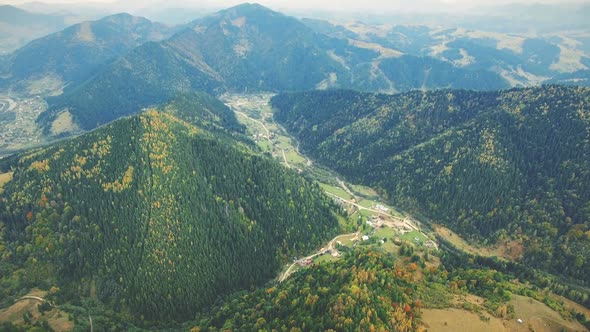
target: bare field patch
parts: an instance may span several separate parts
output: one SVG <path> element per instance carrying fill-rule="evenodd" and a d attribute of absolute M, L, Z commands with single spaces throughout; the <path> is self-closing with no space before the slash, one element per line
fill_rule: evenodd
<path fill-rule="evenodd" d="M 32 79 L 27 82 L 27 90 L 29 95 L 42 95 L 57 96 L 63 93 L 64 82 L 60 76 L 55 74 L 49 74 L 37 79 Z"/>
<path fill-rule="evenodd" d="M 558 62 L 554 63 L 550 66 L 550 69 L 563 73 L 569 73 L 574 72 L 579 70 L 588 69 L 582 62 L 582 58 L 584 55 L 584 53 L 580 51 L 568 48 L 562 45 L 559 45 L 560 50 L 560 54 Z"/>
<path fill-rule="evenodd" d="M 79 29 L 77 33 L 77 38 L 81 41 L 90 42 L 94 42 L 96 38 L 92 30 L 92 27 L 90 22 L 84 22 L 80 24 Z"/>
<path fill-rule="evenodd" d="M 74 121 L 72 116 L 70 112 L 66 111 L 59 114 L 58 116 L 53 122 L 51 126 L 51 135 L 58 135 L 66 133 L 75 132 L 81 130 L 78 126 Z"/>
<path fill-rule="evenodd" d="M 422 309 L 422 320 L 426 328 L 431 332 L 452 332 L 461 331 L 466 332 L 499 331 L 508 331 L 500 319 L 485 314 L 485 318 L 489 318 L 489 321 L 483 321 L 478 314 L 460 309 L 449 308 L 447 309 Z"/>
<path fill-rule="evenodd" d="M 38 310 L 39 300 L 27 299 L 16 302 L 10 307 L 0 310 L 0 322 L 11 322 L 16 325 L 20 325 L 24 324 L 24 320 L 23 316 L 27 313 L 31 315 L 31 321 L 33 322 L 46 320 L 51 328 L 55 331 L 71 331 L 75 328 L 73 322 L 69 321 L 67 313 L 56 308 L 53 308 L 42 315 Z M 44 298 L 48 292 L 35 289 L 26 295 Z"/>
<path fill-rule="evenodd" d="M 510 331 L 534 331 L 538 332 L 577 331 L 587 331 L 584 327 L 576 321 L 572 320 L 566 320 L 556 312 L 541 302 L 523 296 L 513 295 L 513 298 L 510 302 L 514 307 L 516 320 L 510 321 L 506 323 Z M 517 322 L 516 319 L 520 319 L 524 322 L 521 324 Z"/>
<path fill-rule="evenodd" d="M 352 39 L 348 39 L 349 45 L 351 45 L 360 48 L 372 50 L 377 52 L 380 54 L 380 58 L 395 58 L 399 57 L 403 55 L 403 53 L 399 51 L 393 49 L 387 48 L 381 45 L 375 43 L 371 43 Z"/>
<path fill-rule="evenodd" d="M 488 257 L 498 257 L 511 260 L 516 260 L 520 259 L 524 250 L 524 246 L 521 241 L 511 240 L 513 241 L 502 241 L 493 246 L 485 246 L 478 247 L 471 244 L 449 229 L 440 225 L 434 225 L 435 232 L 444 238 L 456 247 L 470 254 Z"/>

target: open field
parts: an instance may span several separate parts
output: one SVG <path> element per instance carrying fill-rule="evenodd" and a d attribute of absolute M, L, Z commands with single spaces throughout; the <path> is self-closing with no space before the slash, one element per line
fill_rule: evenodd
<path fill-rule="evenodd" d="M 38 300 L 28 299 L 16 302 L 11 306 L 0 310 L 0 322 L 11 322 L 17 325 L 23 324 L 24 320 L 23 316 L 26 314 L 30 314 L 32 322 L 42 321 L 46 320 L 51 328 L 55 331 L 72 331 L 74 328 L 73 322 L 69 321 L 67 313 L 56 308 L 50 310 L 42 315 L 39 311 L 38 307 L 40 303 Z M 42 298 L 46 296 L 48 292 L 34 289 L 26 296 L 33 296 Z"/>
<path fill-rule="evenodd" d="M 325 191 L 348 200 L 351 200 L 355 198 L 353 197 L 347 193 L 342 189 L 328 184 L 323 183 L 319 183 L 320 187 Z"/>
<path fill-rule="evenodd" d="M 334 257 L 329 254 L 325 254 L 325 255 L 318 256 L 318 257 L 314 259 L 314 263 L 319 264 L 332 262 L 338 260 L 338 258 Z"/>
<path fill-rule="evenodd" d="M 586 329 L 575 320 L 568 321 L 563 318 L 556 312 L 541 302 L 522 296 L 514 295 L 510 303 L 514 306 L 515 314 L 516 319 L 522 319 L 523 324 L 516 323 L 516 320 L 508 321 L 506 325 L 510 331 L 531 331 L 542 332 L 565 331 L 585 331 Z"/>
<path fill-rule="evenodd" d="M 480 319 L 479 315 L 462 309 L 449 308 L 447 309 L 426 309 L 422 310 L 422 319 L 429 332 L 454 332 L 459 331 L 466 332 L 499 331 L 508 331 L 503 324 L 502 320 L 485 314 L 491 319 L 488 321 L 484 321 Z"/>
<path fill-rule="evenodd" d="M 469 243 L 448 228 L 438 225 L 434 225 L 435 232 L 444 238 L 457 248 L 470 254 L 488 257 L 496 257 L 513 260 L 518 260 L 522 254 L 524 247 L 519 241 L 505 241 L 492 246 L 476 246 Z"/>
<path fill-rule="evenodd" d="M 417 231 L 414 231 L 406 233 L 400 237 L 402 238 L 400 239 L 413 243 L 417 243 L 421 245 L 425 243 L 424 242 L 428 240 L 428 238 L 421 233 Z M 419 241 L 414 240 L 417 238 Z"/>
<path fill-rule="evenodd" d="M 350 185 L 350 188 L 356 193 L 362 196 L 364 196 L 371 199 L 378 199 L 379 197 L 376 191 L 372 188 L 360 185 Z"/>
<path fill-rule="evenodd" d="M 389 242 L 390 240 L 391 242 L 391 238 L 395 237 L 398 233 L 394 230 L 392 228 L 386 227 L 381 227 L 375 232 L 374 236 L 380 238 L 387 238 Z"/>

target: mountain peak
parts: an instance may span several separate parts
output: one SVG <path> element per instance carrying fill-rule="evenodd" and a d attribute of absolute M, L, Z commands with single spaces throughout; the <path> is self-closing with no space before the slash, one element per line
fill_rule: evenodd
<path fill-rule="evenodd" d="M 99 20 L 98 22 L 107 22 L 120 23 L 118 24 L 125 23 L 129 23 L 136 24 L 141 22 L 142 23 L 147 23 L 152 22 L 148 19 L 140 16 L 135 16 L 128 13 L 122 12 L 123 13 L 119 13 L 107 16 Z"/>
<path fill-rule="evenodd" d="M 218 13 L 220 16 L 224 16 L 237 17 L 243 16 L 251 18 L 254 18 L 262 16 L 266 17 L 271 16 L 284 16 L 284 15 L 269 8 L 261 5 L 257 3 L 244 3 L 239 5 L 223 10 Z"/>

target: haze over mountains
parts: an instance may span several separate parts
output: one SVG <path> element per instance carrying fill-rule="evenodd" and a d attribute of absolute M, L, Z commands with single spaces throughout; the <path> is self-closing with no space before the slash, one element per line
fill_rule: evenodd
<path fill-rule="evenodd" d="M 97 21 L 86 22 L 74 25 L 64 30 L 36 40 L 8 56 L 5 63 L 7 73 L 4 80 L 8 88 L 16 90 L 25 89 L 37 80 L 53 80 L 52 86 L 57 86 L 59 90 L 64 85 L 85 80 L 99 70 L 101 66 L 123 55 L 132 49 L 149 41 L 157 41 L 168 38 L 174 30 L 163 25 L 155 23 L 143 18 L 136 17 L 126 14 L 112 15 Z"/>
<path fill-rule="evenodd" d="M 29 12 L 13 6 L 4 5 L 0 7 L 0 56 L 11 52 L 33 40 L 63 29 L 70 25 L 83 20 L 73 15 L 43 14 Z"/>
<path fill-rule="evenodd" d="M 421 0 L 411 3 L 385 0 L 268 2 L 264 4 L 228 2 L 131 1 L 86 3 L 35 3 L 0 7 L 0 49 L 10 50 L 0 58 L 0 154 L 9 156 L 0 160 L 0 331 L 66 330 L 319 331 L 531 330 L 580 331 L 590 328 L 590 92 L 590 33 L 587 4 L 478 2 Z"/>
<path fill-rule="evenodd" d="M 84 129 L 90 129 L 147 106 L 163 102 L 178 93 L 195 89 L 217 94 L 226 91 L 291 91 L 311 89 L 351 88 L 364 91 L 401 92 L 417 89 L 455 88 L 485 90 L 537 84 L 549 80 L 554 83 L 583 84 L 587 81 L 587 70 L 590 59 L 585 50 L 586 40 L 583 34 L 568 36 L 559 34 L 536 37 L 459 29 L 435 29 L 417 26 L 368 25 L 360 22 L 340 23 L 309 19 L 301 21 L 258 5 L 244 4 L 194 21 L 184 28 L 175 30 L 141 18 L 119 15 L 71 27 L 61 32 L 38 40 L 15 52 L 4 60 L 4 88 L 25 93 L 42 81 L 48 93 L 61 94 L 60 86 L 67 86 L 62 95 L 49 100 L 50 110 L 40 118 L 40 124 L 48 133 L 53 121 L 65 111 L 72 115 L 76 125 Z"/>

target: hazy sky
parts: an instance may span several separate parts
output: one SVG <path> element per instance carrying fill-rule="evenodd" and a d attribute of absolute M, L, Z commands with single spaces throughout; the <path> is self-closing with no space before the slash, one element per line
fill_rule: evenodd
<path fill-rule="evenodd" d="M 62 5 L 54 7 L 56 12 L 70 11 L 79 14 L 83 12 L 70 7 L 72 3 L 97 10 L 104 14 L 120 12 L 127 12 L 157 20 L 167 20 L 157 15 L 166 9 L 177 8 L 218 10 L 246 2 L 256 2 L 275 10 L 291 15 L 305 17 L 322 17 L 341 14 L 349 16 L 360 17 L 364 15 L 375 15 L 408 14 L 413 15 L 417 21 L 421 16 L 415 16 L 416 13 L 453 15 L 466 16 L 470 14 L 483 15 L 487 16 L 498 12 L 494 9 L 489 8 L 489 6 L 500 6 L 508 4 L 555 4 L 567 7 L 571 4 L 590 3 L 590 0 L 259 0 L 255 1 L 241 0 L 94 0 L 90 1 L 76 0 L 0 0 L 1 3 L 19 4 L 36 1 Z M 564 17 L 554 19 L 564 21 Z M 51 9 L 45 8 L 44 12 Z M 425 24 L 421 20 L 419 24 Z M 175 24 L 184 22 L 172 22 Z"/>
<path fill-rule="evenodd" d="M 270 0 L 249 1 L 239 0 L 198 0 L 194 1 L 178 0 L 165 1 L 159 0 L 95 0 L 91 1 L 71 0 L 42 0 L 39 2 L 54 3 L 114 4 L 118 6 L 131 7 L 138 7 L 149 6 L 149 4 L 158 2 L 167 4 L 170 7 L 176 4 L 179 6 L 191 6 L 224 7 L 247 2 L 257 2 L 270 7 L 279 8 L 292 8 L 345 9 L 369 9 L 402 8 L 406 7 L 417 8 L 423 6 L 430 5 L 454 7 L 471 7 L 485 5 L 493 5 L 514 3 L 529 4 L 534 3 L 555 4 L 578 3 L 590 2 L 590 0 L 482 0 L 370 0 Z M 33 0 L 0 0 L 0 3 L 19 4 L 32 1 Z"/>

